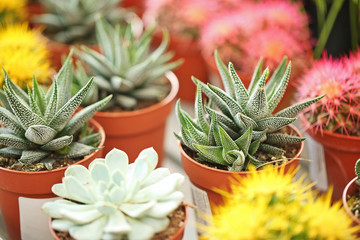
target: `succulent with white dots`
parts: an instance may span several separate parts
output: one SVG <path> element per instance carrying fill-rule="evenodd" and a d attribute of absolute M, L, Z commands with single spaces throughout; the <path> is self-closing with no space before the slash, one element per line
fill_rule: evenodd
<path fill-rule="evenodd" d="M 183 194 L 178 190 L 184 181 L 184 177 L 178 173 L 172 173 L 166 168 L 155 168 L 158 161 L 158 156 L 154 148 L 147 148 L 142 151 L 134 162 L 130 164 L 126 153 L 115 148 L 107 154 L 105 158 L 96 159 L 90 164 L 88 169 L 80 165 L 70 166 L 66 171 L 62 183 L 56 184 L 52 187 L 52 191 L 62 199 L 45 203 L 42 209 L 53 218 L 52 226 L 56 231 L 68 232 L 74 239 L 130 239 L 143 240 L 150 239 L 155 233 L 163 231 L 169 224 L 168 215 L 181 205 Z"/>
<path fill-rule="evenodd" d="M 74 137 L 89 120 L 90 120 L 97 110 L 101 109 L 111 98 L 111 95 L 81 110 L 74 115 L 75 112 L 91 87 L 94 79 L 90 79 L 85 86 L 81 89 L 72 97 L 70 93 L 72 78 L 72 53 L 70 53 L 63 66 L 55 77 L 53 82 L 49 89 L 46 93 L 38 84 L 35 77 L 33 79 L 33 87 L 26 92 L 12 82 L 7 73 L 5 71 L 5 86 L 0 92 L 0 100 L 2 104 L 0 108 L 0 122 L 4 127 L 0 129 L 0 143 L 3 147 L 0 150 L 0 156 L 7 157 L 13 157 L 19 160 L 19 164 L 33 164 L 41 161 L 47 169 L 51 169 L 54 162 L 58 159 L 73 159 L 80 158 L 89 154 L 96 150 L 98 145 L 93 146 L 91 143 L 96 143 L 100 137 L 100 133 L 95 133 L 74 141 Z"/>
<path fill-rule="evenodd" d="M 255 152 L 262 151 L 270 154 L 278 158 L 282 158 L 286 152 L 280 146 L 297 143 L 305 140 L 305 138 L 278 132 L 283 128 L 287 126 L 296 120 L 295 116 L 304 109 L 322 98 L 324 96 L 317 97 L 288 107 L 274 114 L 272 114 L 284 94 L 290 77 L 291 63 L 286 67 L 286 59 L 285 57 L 266 84 L 270 72 L 267 67 L 261 76 L 262 61 L 260 61 L 254 73 L 248 89 L 247 90 L 235 70 L 231 62 L 228 70 L 215 51 L 215 59 L 226 91 L 210 84 L 205 84 L 193 76 L 193 80 L 197 86 L 197 97 L 195 103 L 196 120 L 191 119 L 188 114 L 181 109 L 178 101 L 177 108 L 177 113 L 181 126 L 181 135 L 176 135 L 185 146 L 198 153 L 198 160 L 227 166 L 229 170 L 246 170 L 249 162 L 257 166 L 266 163 L 254 157 Z M 202 104 L 201 91 L 210 99 L 208 104 Z M 233 166 L 233 161 L 237 161 L 237 167 Z M 242 156 L 238 151 L 242 150 Z"/>

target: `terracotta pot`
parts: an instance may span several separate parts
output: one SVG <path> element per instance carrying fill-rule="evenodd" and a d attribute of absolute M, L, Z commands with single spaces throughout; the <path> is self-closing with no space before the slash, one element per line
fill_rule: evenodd
<path fill-rule="evenodd" d="M 295 78 L 290 76 L 290 80 L 289 82 L 286 90 L 283 97 L 277 107 L 275 108 L 274 113 L 275 113 L 291 105 L 292 103 L 295 92 L 295 87 L 293 81 L 290 81 Z M 206 60 L 207 67 L 210 74 L 216 76 L 219 81 L 220 86 L 223 90 L 225 88 L 224 87 L 222 83 L 220 74 L 218 71 L 215 61 L 214 56 L 204 57 Z M 236 70 L 237 73 L 246 88 L 248 88 L 250 84 L 252 77 L 253 73 L 245 72 L 240 70 Z M 224 64 L 227 66 L 227 63 Z"/>
<path fill-rule="evenodd" d="M 324 156 L 328 185 L 332 185 L 334 189 L 332 197 L 333 201 L 340 200 L 344 189 L 348 182 L 355 177 L 354 167 L 357 160 L 360 156 L 360 137 L 342 135 L 325 130 L 324 129 L 322 135 L 320 131 L 316 132 L 311 128 L 306 131 L 314 140 L 322 145 L 324 149 L 319 149 L 318 151 L 324 151 Z M 304 126 L 308 126 L 308 122 L 305 116 L 301 115 L 301 120 Z"/>
<path fill-rule="evenodd" d="M 177 78 L 172 72 L 168 72 L 166 75 L 171 84 L 171 89 L 169 94 L 160 102 L 149 107 L 135 111 L 123 112 L 97 112 L 93 117 L 105 128 L 106 138 L 104 151 L 104 155 L 114 148 L 120 149 L 126 152 L 129 157 L 130 162 L 134 162 L 139 153 L 144 149 L 150 147 L 154 147 L 159 157 L 158 166 L 161 165 L 164 154 L 164 149 L 163 144 L 167 117 L 169 116 L 179 88 L 179 84 Z"/>
<path fill-rule="evenodd" d="M 187 223 L 188 217 L 188 207 L 184 204 L 185 217 L 183 225 L 181 226 L 175 234 L 167 239 L 168 240 L 182 240 L 183 238 L 185 227 Z M 52 222 L 50 218 L 49 225 L 49 226 L 51 233 L 55 240 L 60 240 L 60 239 L 56 234 L 53 228 L 52 227 Z"/>
<path fill-rule="evenodd" d="M 183 64 L 174 70 L 173 71 L 179 80 L 180 87 L 179 90 L 178 97 L 185 101 L 189 101 L 193 102 L 195 100 L 196 86 L 191 79 L 192 75 L 193 76 L 206 83 L 208 82 L 208 73 L 205 61 L 203 58 L 197 41 L 194 40 L 192 41 L 188 39 L 182 38 L 175 35 L 170 35 L 170 41 L 169 45 L 168 50 L 174 52 L 174 60 L 180 59 L 184 60 Z M 161 43 L 162 39 L 162 34 L 159 32 L 155 32 L 152 45 L 157 46 Z"/>
<path fill-rule="evenodd" d="M 66 167 L 61 168 L 49 171 L 33 172 L 16 171 L 3 168 L 0 168 L 0 205 L 2 214 L 10 240 L 31 239 L 44 239 L 44 235 L 50 235 L 51 237 L 49 230 L 43 227 L 39 218 L 43 219 L 47 222 L 47 217 L 41 209 L 42 202 L 46 199 L 56 197 L 51 191 L 51 187 L 57 183 L 61 183 Z M 85 157 L 84 159 L 74 164 L 82 164 L 87 167 L 95 158 L 99 158 L 103 156 L 102 153 L 103 149 L 102 148 Z M 94 126 L 97 132 L 100 132 L 102 139 L 99 147 L 104 146 L 105 137 L 105 133 L 102 127 L 94 120 L 90 120 L 90 125 Z M 32 216 L 28 211 L 30 207 L 26 204 L 31 204 L 35 206 L 39 209 L 30 209 Z"/>
<path fill-rule="evenodd" d="M 352 212 L 350 208 L 347 203 L 347 196 L 351 196 L 355 194 L 355 192 L 358 187 L 358 186 L 355 181 L 357 180 L 357 177 L 355 177 L 349 182 L 348 183 L 345 188 L 342 195 L 342 200 L 343 206 L 345 210 L 352 220 L 354 225 L 360 225 L 360 219 L 355 216 Z M 360 233 L 358 235 L 360 238 Z"/>
<path fill-rule="evenodd" d="M 211 214 L 215 206 L 222 204 L 223 202 L 222 196 L 218 193 L 213 190 L 216 189 L 220 189 L 225 191 L 230 192 L 230 187 L 231 183 L 234 178 L 245 177 L 252 173 L 247 171 L 237 172 L 233 172 L 212 168 L 204 165 L 198 162 L 187 155 L 183 149 L 180 143 L 179 143 L 181 154 L 182 165 L 192 184 L 192 188 L 194 203 L 201 211 Z M 303 150 L 304 144 L 302 141 L 299 151 L 293 159 L 286 163 L 285 167 L 285 171 L 287 171 L 291 168 L 297 168 L 299 161 L 295 158 L 299 158 Z M 297 133 L 297 135 L 301 136 L 300 132 L 296 128 L 291 126 L 293 130 Z M 278 166 L 279 169 L 282 166 Z"/>

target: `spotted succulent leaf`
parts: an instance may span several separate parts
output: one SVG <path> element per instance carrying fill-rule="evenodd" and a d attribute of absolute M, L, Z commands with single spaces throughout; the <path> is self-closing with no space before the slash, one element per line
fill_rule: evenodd
<path fill-rule="evenodd" d="M 265 142 L 266 144 L 270 144 L 270 145 L 274 144 L 283 145 L 290 144 L 299 143 L 305 140 L 305 138 L 284 134 L 279 134 L 275 133 L 273 134 L 267 134 L 267 138 Z"/>
<path fill-rule="evenodd" d="M 283 117 L 292 118 L 299 114 L 301 111 L 305 109 L 311 105 L 315 103 L 324 97 L 326 95 L 322 95 L 312 99 L 304 101 L 288 107 L 280 111 L 273 116 L 278 117 Z"/>
<path fill-rule="evenodd" d="M 276 89 L 277 84 L 278 85 L 282 78 L 286 69 L 287 58 L 288 57 L 284 56 L 281 62 L 276 69 L 267 83 L 265 88 L 267 97 L 268 97 L 268 100 L 270 100 L 270 98 L 274 93 Z"/>
<path fill-rule="evenodd" d="M 25 132 L 25 131 L 22 127 L 22 126 L 18 121 L 15 115 L 5 108 L 0 108 L 0 121 L 5 127 L 10 129 L 16 134 L 20 136 L 24 136 Z"/>
<path fill-rule="evenodd" d="M 11 134 L 10 134 L 5 133 L 0 135 L 0 144 L 6 146 L 7 146 L 18 149 L 25 149 L 30 147 L 29 143 L 30 142 L 25 139 L 21 138 Z"/>
<path fill-rule="evenodd" d="M 30 164 L 39 161 L 44 158 L 48 156 L 50 153 L 50 152 L 39 150 L 26 150 L 22 151 L 22 154 L 19 160 L 19 162 L 23 163 L 24 164 Z"/>
<path fill-rule="evenodd" d="M 269 108 L 271 113 L 276 107 L 278 105 L 284 94 L 290 78 L 291 68 L 291 63 L 290 61 L 286 69 L 285 73 L 282 78 L 281 81 L 277 87 L 275 91 L 273 91 L 272 95 L 269 96 Z"/>
<path fill-rule="evenodd" d="M 231 71 L 229 75 L 229 73 L 225 65 L 219 56 L 217 51 L 216 49 L 214 53 L 215 59 L 215 61 L 221 77 L 223 84 L 224 82 L 224 87 L 226 92 L 229 93 L 230 97 L 235 98 L 236 94 L 234 84 L 234 79 L 232 82 L 231 79 L 232 78 Z"/>
<path fill-rule="evenodd" d="M 44 125 L 32 125 L 28 127 L 25 133 L 25 137 L 30 141 L 37 144 L 41 145 L 45 144 L 50 141 L 56 136 L 57 132 L 56 130 L 48 126 Z"/>
<path fill-rule="evenodd" d="M 265 118 L 258 121 L 257 122 L 257 126 L 256 130 L 271 132 L 278 130 L 292 123 L 296 120 L 296 118 L 292 118 L 274 117 L 268 117 L 270 118 Z"/>
<path fill-rule="evenodd" d="M 201 92 L 201 87 L 199 86 L 197 86 L 196 93 L 195 104 L 194 106 L 195 114 L 197 121 L 201 128 L 205 133 L 208 133 L 209 131 L 209 124 L 206 119 L 204 115 L 204 111 L 203 106 Z"/>
<path fill-rule="evenodd" d="M 249 95 L 246 88 L 245 87 L 238 75 L 237 75 L 233 65 L 230 61 L 229 64 L 229 70 L 231 78 L 234 83 L 235 87 L 235 99 L 239 102 L 242 109 L 245 109 L 246 105 L 246 104 L 249 100 Z"/>
<path fill-rule="evenodd" d="M 248 91 L 249 95 L 252 95 L 255 90 L 257 85 L 258 85 L 258 81 L 260 80 L 262 68 L 263 61 L 264 60 L 260 59 L 253 73 L 249 86 Z"/>
<path fill-rule="evenodd" d="M 57 151 L 71 144 L 73 137 L 71 136 L 63 136 L 52 140 L 41 146 L 41 149 L 47 151 Z"/>

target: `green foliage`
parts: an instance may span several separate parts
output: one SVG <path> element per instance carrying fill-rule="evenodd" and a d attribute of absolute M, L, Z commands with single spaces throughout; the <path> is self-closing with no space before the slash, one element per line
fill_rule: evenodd
<path fill-rule="evenodd" d="M 71 59 L 72 53 L 70 53 L 48 91 L 44 92 L 39 86 L 35 77 L 33 79 L 33 86 L 31 90 L 29 87 L 27 93 L 18 86 L 13 83 L 5 71 L 5 84 L 4 89 L 1 94 L 6 96 L 1 99 L 2 107 L 0 107 L 0 121 L 4 127 L 0 133 L 0 144 L 5 147 L 0 149 L 0 156 L 19 158 L 19 164 L 31 164 L 42 161 L 48 169 L 52 169 L 52 164 L 56 159 L 63 158 L 78 158 L 87 155 L 96 150 L 98 145 L 93 145 L 99 142 L 100 134 L 90 134 L 85 132 L 78 142 L 74 142 L 74 137 L 81 129 L 92 117 L 96 111 L 102 108 L 111 98 L 111 95 L 85 108 L 74 114 L 91 87 L 94 79 L 90 79 L 85 86 L 78 91 L 72 98 L 70 92 L 72 77 L 72 63 Z"/>
<path fill-rule="evenodd" d="M 360 179 L 359 181 L 360 177 L 360 159 L 358 159 L 355 165 L 355 172 L 358 179 L 356 181 L 357 184 L 360 185 Z"/>
<path fill-rule="evenodd" d="M 81 47 L 82 51 L 76 51 L 77 56 L 90 67 L 90 73 L 95 76 L 95 88 L 85 103 L 86 105 L 108 94 L 113 94 L 114 96 L 108 107 L 115 105 L 121 106 L 122 108 L 130 110 L 136 107 L 138 100 L 150 99 L 155 100 L 161 99 L 168 94 L 170 86 L 167 81 L 163 78 L 164 74 L 180 65 L 183 62 L 180 60 L 169 62 L 172 57 L 171 53 L 166 52 L 169 40 L 169 34 L 165 31 L 163 35 L 163 40 L 159 47 L 152 51 L 150 44 L 152 40 L 154 28 L 148 28 L 140 36 L 136 36 L 134 32 L 134 25 L 129 24 L 124 29 L 119 26 L 113 27 L 103 18 L 99 18 L 96 24 L 96 37 L 102 53 L 99 53 L 84 46 Z M 84 79 L 87 79 L 87 74 L 81 64 L 78 64 L 74 84 L 79 87 L 85 84 Z"/>
<path fill-rule="evenodd" d="M 98 15 L 104 16 L 107 20 L 113 24 L 116 24 L 121 22 L 125 23 L 129 19 L 135 16 L 135 14 L 119 7 L 120 0 L 60 0 L 41 0 L 41 1 L 45 8 L 45 13 L 34 18 L 35 22 L 46 25 L 45 32 L 55 41 L 69 44 L 85 42 L 95 38 L 95 20 Z"/>
<path fill-rule="evenodd" d="M 291 62 L 286 67 L 286 57 L 281 63 L 267 83 L 265 82 L 269 76 L 269 68 L 261 74 L 261 60 L 257 66 L 248 89 L 244 85 L 234 69 L 233 65 L 229 63 L 228 70 L 215 51 L 215 59 L 226 91 L 209 84 L 205 84 L 193 76 L 193 80 L 197 87 L 195 106 L 195 121 L 189 115 L 181 109 L 179 100 L 176 108 L 181 127 L 181 135 L 176 135 L 184 145 L 198 153 L 198 161 L 214 163 L 226 166 L 231 171 L 239 171 L 246 170 L 249 162 L 257 166 L 265 162 L 255 158 L 254 154 L 259 150 L 280 158 L 284 156 L 285 152 L 281 147 L 288 144 L 300 143 L 306 138 L 280 133 L 280 130 L 296 120 L 295 116 L 305 108 L 323 97 L 319 97 L 288 107 L 273 115 L 273 111 L 279 103 L 285 92 L 289 80 L 291 69 Z M 201 91 L 209 98 L 209 104 L 203 104 L 201 97 Z"/>

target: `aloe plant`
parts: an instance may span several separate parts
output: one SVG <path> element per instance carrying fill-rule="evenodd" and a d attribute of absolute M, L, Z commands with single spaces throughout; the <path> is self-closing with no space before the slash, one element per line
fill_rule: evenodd
<path fill-rule="evenodd" d="M 155 233 L 163 231 L 169 223 L 167 216 L 179 206 L 183 199 L 183 194 L 178 190 L 184 181 L 184 177 L 178 173 L 172 173 L 166 168 L 155 168 L 158 161 L 158 156 L 154 148 L 147 148 L 142 151 L 134 163 L 130 164 L 127 154 L 119 149 L 114 149 L 108 153 L 104 159 L 96 159 L 90 164 L 88 169 L 80 165 L 70 166 L 66 171 L 62 183 L 56 184 L 52 187 L 52 191 L 62 199 L 45 203 L 42 209 L 53 218 L 52 226 L 56 231 L 68 232 L 74 239 L 115 239 L 144 240 L 152 238 Z"/>
<path fill-rule="evenodd" d="M 192 78 L 197 87 L 195 106 L 196 119 L 194 121 L 180 106 L 180 100 L 177 104 L 177 114 L 181 127 L 181 135 L 176 135 L 183 144 L 198 154 L 198 160 L 227 166 L 229 170 L 246 170 L 250 161 L 256 166 L 266 163 L 254 156 L 256 152 L 260 151 L 268 153 L 277 158 L 284 158 L 285 154 L 284 145 L 298 143 L 306 139 L 301 137 L 278 132 L 283 128 L 287 126 L 296 120 L 296 115 L 304 109 L 319 100 L 322 96 L 302 102 L 286 108 L 274 114 L 272 114 L 285 92 L 290 77 L 291 61 L 287 66 L 285 57 L 266 84 L 266 80 L 270 76 L 268 67 L 261 75 L 262 61 L 260 60 L 253 75 L 249 88 L 247 90 L 230 62 L 228 70 L 215 51 L 215 60 L 224 85 L 225 91 L 210 84 L 205 84 L 194 77 Z M 209 104 L 203 104 L 201 97 L 201 91 L 209 98 Z M 232 167 L 233 161 L 238 162 L 236 167 Z"/>
<path fill-rule="evenodd" d="M 81 89 L 72 97 L 70 92 L 72 77 L 72 53 L 70 53 L 46 94 L 39 86 L 35 76 L 33 78 L 33 87 L 26 92 L 12 82 L 6 71 L 4 71 L 5 77 L 5 85 L 2 92 L 0 90 L 0 100 L 2 104 L 0 108 L 0 121 L 4 127 L 0 129 L 0 143 L 3 147 L 0 150 L 0 156 L 7 157 L 13 157 L 18 159 L 18 164 L 27 165 L 39 162 L 44 163 L 47 169 L 51 169 L 54 162 L 58 159 L 64 159 L 69 158 L 74 159 L 82 157 L 89 154 L 97 149 L 97 146 L 91 146 L 90 142 L 97 142 L 100 137 L 99 133 L 91 134 L 80 139 L 73 138 L 92 117 L 96 111 L 102 108 L 106 103 L 110 101 L 111 95 L 81 110 L 74 115 L 75 111 L 79 106 L 93 84 L 93 79 L 90 79 L 85 86 Z"/>
<path fill-rule="evenodd" d="M 42 3 L 45 8 L 45 13 L 35 17 L 32 21 L 43 24 L 46 26 L 45 32 L 55 41 L 69 44 L 93 41 L 95 37 L 95 21 L 98 15 L 104 16 L 107 20 L 113 24 L 116 24 L 121 22 L 125 22 L 136 16 L 135 14 L 119 7 L 121 0 L 60 0 L 41 0 Z"/>
<path fill-rule="evenodd" d="M 155 28 L 148 28 L 140 36 L 136 36 L 133 31 L 133 25 L 130 24 L 123 28 L 118 25 L 115 27 L 111 26 L 104 18 L 100 18 L 96 23 L 96 37 L 102 53 L 99 53 L 85 46 L 81 46 L 82 51 L 75 51 L 76 55 L 91 68 L 88 73 L 78 66 L 78 73 L 75 84 L 79 86 L 84 86 L 84 80 L 89 73 L 95 76 L 95 89 L 91 99 L 86 104 L 110 93 L 114 95 L 113 100 L 109 103 L 108 107 L 116 105 L 126 110 L 131 110 L 135 108 L 140 100 L 153 100 L 157 101 L 168 94 L 170 87 L 168 83 L 164 78 L 164 74 L 180 65 L 182 61 L 180 60 L 169 62 L 173 55 L 166 51 L 169 40 L 168 32 L 164 31 L 162 42 L 158 48 L 152 51 L 150 45 L 152 37 Z"/>

